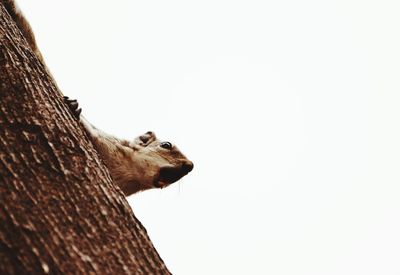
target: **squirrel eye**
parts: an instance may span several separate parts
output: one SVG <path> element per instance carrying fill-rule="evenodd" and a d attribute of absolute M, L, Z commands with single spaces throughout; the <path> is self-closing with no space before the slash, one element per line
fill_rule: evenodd
<path fill-rule="evenodd" d="M 172 148 L 172 144 L 169 142 L 164 142 L 160 143 L 160 146 L 165 149 L 171 149 Z"/>

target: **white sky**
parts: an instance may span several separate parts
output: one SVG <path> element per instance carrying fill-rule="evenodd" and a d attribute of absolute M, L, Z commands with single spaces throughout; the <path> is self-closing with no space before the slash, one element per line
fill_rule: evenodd
<path fill-rule="evenodd" d="M 64 93 L 79 100 L 85 116 L 98 127 L 117 136 L 131 138 L 152 129 L 162 138 L 175 143 L 195 164 L 195 170 L 179 183 L 164 190 L 147 191 L 131 197 L 129 201 L 170 270 L 177 275 L 194 274 L 338 274 L 400 274 L 400 77 L 400 2 L 383 0 L 303 1 L 288 0 L 274 1 L 49 1 L 19 0 L 20 5 L 34 28 L 43 55 Z"/>

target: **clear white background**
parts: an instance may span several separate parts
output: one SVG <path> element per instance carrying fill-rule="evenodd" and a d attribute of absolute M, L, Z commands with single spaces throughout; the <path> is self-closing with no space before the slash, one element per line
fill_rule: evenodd
<path fill-rule="evenodd" d="M 177 184 L 166 189 L 149 191 L 132 196 L 129 201 L 139 219 L 143 222 L 163 259 L 174 274 L 338 274 L 400 274 L 400 55 L 400 2 L 387 0 L 299 1 L 292 0 L 270 1 L 49 1 L 20 0 L 19 4 L 34 28 L 40 48 L 63 93 L 79 100 L 85 116 L 100 128 L 121 137 L 132 138 L 151 129 L 162 138 L 174 142 L 195 164 L 194 171 Z"/>

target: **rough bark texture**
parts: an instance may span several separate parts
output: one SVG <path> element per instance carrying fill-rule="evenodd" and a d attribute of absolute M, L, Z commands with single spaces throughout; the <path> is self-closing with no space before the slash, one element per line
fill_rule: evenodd
<path fill-rule="evenodd" d="M 144 228 L 136 218 L 119 188 L 114 186 L 108 172 L 82 129 L 64 103 L 60 92 L 42 64 L 33 53 L 0 2 L 0 274 L 170 274 L 148 237 Z"/>

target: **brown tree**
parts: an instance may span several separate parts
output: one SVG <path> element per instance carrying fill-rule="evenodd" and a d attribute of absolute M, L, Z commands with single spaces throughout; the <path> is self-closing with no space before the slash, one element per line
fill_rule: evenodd
<path fill-rule="evenodd" d="M 81 127 L 64 103 L 60 92 L 45 68 L 28 46 L 27 42 L 0 2 L 0 274 L 171 274 L 168 270 L 153 246 L 144 228 L 136 218 L 119 188 L 115 187 L 109 174 Z"/>

